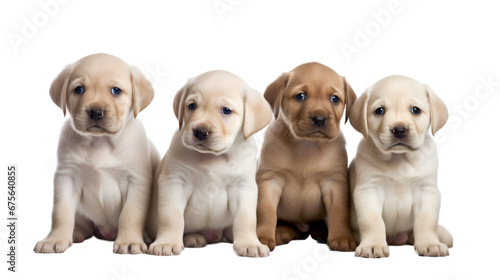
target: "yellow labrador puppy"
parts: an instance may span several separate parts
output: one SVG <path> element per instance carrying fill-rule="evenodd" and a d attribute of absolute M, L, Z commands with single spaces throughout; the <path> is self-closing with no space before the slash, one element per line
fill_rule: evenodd
<path fill-rule="evenodd" d="M 350 121 L 354 128 L 364 135 L 364 139 L 360 142 L 356 158 L 352 161 L 349 171 L 353 204 L 352 227 L 360 232 L 360 243 L 355 252 L 356 256 L 365 257 L 387 257 L 389 253 L 388 244 L 393 245 L 412 244 L 420 256 L 446 256 L 453 243 L 452 235 L 438 224 L 440 204 L 440 193 L 437 187 L 437 175 L 438 161 L 435 143 L 428 133 L 430 127 L 433 135 L 447 122 L 448 114 L 446 106 L 429 87 L 410 78 L 401 76 L 391 76 L 381 80 L 369 88 L 353 105 L 350 115 Z"/>
<path fill-rule="evenodd" d="M 81 242 L 93 236 L 108 240 L 114 240 L 114 253 L 138 253 L 147 251 L 143 236 L 154 170 L 159 160 L 159 154 L 147 138 L 144 128 L 136 117 L 153 99 L 153 89 L 142 73 L 118 58 L 107 54 L 95 54 L 86 57 L 66 67 L 53 82 L 50 89 L 50 95 L 55 103 L 62 109 L 64 114 L 68 111 L 71 117 L 65 123 L 60 137 L 58 151 L 58 164 L 54 180 L 54 202 L 52 218 L 52 228 L 47 237 L 36 244 L 34 251 L 38 253 L 62 253 L 75 242 Z"/>
<path fill-rule="evenodd" d="M 264 128 L 272 119 L 271 108 L 261 94 L 251 88 L 242 80 L 229 72 L 221 71 L 210 71 L 190 80 L 177 94 L 174 101 L 174 111 L 179 122 L 179 130 L 175 133 L 170 147 L 155 173 L 155 182 L 147 230 L 150 237 L 156 241 L 150 245 L 149 252 L 155 255 L 178 255 L 185 247 L 203 247 L 206 243 L 218 242 L 224 238 L 233 242 L 236 253 L 241 256 L 262 257 L 269 255 L 269 248 L 259 242 L 256 233 L 257 185 L 255 180 L 257 144 L 251 135 Z"/>

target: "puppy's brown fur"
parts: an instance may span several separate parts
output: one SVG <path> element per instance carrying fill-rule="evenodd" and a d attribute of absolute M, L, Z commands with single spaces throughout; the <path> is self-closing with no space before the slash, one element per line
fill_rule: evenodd
<path fill-rule="evenodd" d="M 349 223 L 349 191 L 347 167 L 347 156 L 344 137 L 340 131 L 339 124 L 345 107 L 346 109 L 346 121 L 351 106 L 357 97 L 347 81 L 331 69 L 321 64 L 313 62 L 301 65 L 289 72 L 283 74 L 266 89 L 265 97 L 271 105 L 277 120 L 271 124 L 266 133 L 257 174 L 259 193 L 257 216 L 258 220 L 257 232 L 260 241 L 272 250 L 276 245 L 285 244 L 291 240 L 306 238 L 310 233 L 314 238 L 324 242 L 327 236 L 327 243 L 332 250 L 351 251 L 357 246 Z M 298 94 L 304 94 L 304 100 L 297 100 Z M 332 96 L 338 97 L 338 102 L 332 102 Z M 323 222 L 327 215 L 327 227 Z"/>

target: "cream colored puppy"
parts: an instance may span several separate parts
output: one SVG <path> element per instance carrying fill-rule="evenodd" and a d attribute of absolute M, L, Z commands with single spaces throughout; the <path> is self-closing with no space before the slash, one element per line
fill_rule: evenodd
<path fill-rule="evenodd" d="M 178 255 L 185 247 L 202 247 L 208 242 L 217 242 L 225 238 L 233 242 L 236 253 L 241 256 L 260 257 L 269 256 L 269 248 L 259 242 L 256 232 L 257 185 L 255 180 L 257 145 L 251 135 L 264 128 L 272 119 L 271 108 L 262 95 L 252 89 L 242 80 L 229 72 L 221 71 L 210 71 L 190 80 L 177 94 L 174 101 L 174 110 L 179 122 L 179 130 L 175 133 L 170 147 L 155 173 L 155 182 L 147 231 L 149 236 L 156 241 L 150 245 L 149 252 L 155 255 Z"/>
<path fill-rule="evenodd" d="M 34 251 L 38 253 L 62 253 L 75 242 L 81 242 L 93 236 L 108 240 L 115 240 L 113 249 L 115 253 L 137 253 L 148 250 L 143 237 L 154 170 L 159 160 L 159 154 L 147 138 L 142 123 L 134 118 L 153 100 L 153 89 L 142 73 L 118 58 L 107 54 L 96 54 L 85 57 L 66 67 L 53 82 L 50 89 L 50 95 L 54 101 L 64 112 L 69 111 L 71 118 L 66 121 L 60 137 L 58 151 L 58 164 L 54 180 L 54 202 L 52 218 L 52 228 L 47 237 L 36 244 Z"/>
<path fill-rule="evenodd" d="M 438 224 L 440 204 L 440 193 L 437 187 L 437 174 L 438 162 L 436 146 L 428 131 L 430 127 L 433 135 L 447 122 L 448 114 L 446 106 L 430 88 L 412 79 L 401 76 L 391 76 L 381 80 L 369 88 L 353 105 L 350 115 L 350 121 L 355 129 L 363 134 L 364 138 L 359 145 L 357 155 L 350 166 L 350 182 L 353 202 L 352 227 L 360 232 L 360 243 L 355 252 L 356 256 L 365 257 L 387 257 L 389 253 L 388 244 L 395 245 L 410 244 L 414 246 L 419 255 L 430 256 L 447 256 L 453 241 L 451 234 Z"/>

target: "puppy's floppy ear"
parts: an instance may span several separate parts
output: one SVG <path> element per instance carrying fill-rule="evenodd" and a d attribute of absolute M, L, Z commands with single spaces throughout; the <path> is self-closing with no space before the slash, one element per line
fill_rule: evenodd
<path fill-rule="evenodd" d="M 250 88 L 246 88 L 244 95 L 244 110 L 243 133 L 245 140 L 253 134 L 259 131 L 269 124 L 273 117 L 273 113 L 270 106 L 259 92 L 255 90 Z"/>
<path fill-rule="evenodd" d="M 428 85 L 424 84 L 426 89 L 429 102 L 431 121 L 431 129 L 433 136 L 440 129 L 444 126 L 448 119 L 448 112 L 447 108 L 445 104 L 434 92 Z"/>
<path fill-rule="evenodd" d="M 134 118 L 145 108 L 150 104 L 153 99 L 154 95 L 154 90 L 151 84 L 137 67 L 133 66 L 130 66 L 132 87 L 132 103 L 134 114 Z"/>
<path fill-rule="evenodd" d="M 49 92 L 52 99 L 55 104 L 62 109 L 64 116 L 66 112 L 66 96 L 69 79 L 71 75 L 72 69 L 72 65 L 67 65 L 60 73 L 57 77 L 52 83 Z"/>
<path fill-rule="evenodd" d="M 184 115 L 185 107 L 185 103 L 186 95 L 189 90 L 190 85 L 191 81 L 187 81 L 189 82 L 181 88 L 176 94 L 174 98 L 173 107 L 174 113 L 178 120 L 179 124 L 179 130 L 182 128 Z"/>
<path fill-rule="evenodd" d="M 288 82 L 289 77 L 289 73 L 284 73 L 280 76 L 266 88 L 264 95 L 265 98 L 270 105 L 276 118 L 278 117 L 281 105 L 281 102 L 284 91 Z"/>
<path fill-rule="evenodd" d="M 350 85 L 347 80 L 343 77 L 344 84 L 345 102 L 345 111 L 346 109 L 345 118 L 345 123 L 347 123 L 352 106 L 354 103 L 357 97 L 355 93 Z"/>
<path fill-rule="evenodd" d="M 350 110 L 349 115 L 350 123 L 358 132 L 362 133 L 364 137 L 367 137 L 368 132 L 367 123 L 367 103 L 369 92 L 368 88 L 367 91 L 363 94 L 355 101 Z"/>

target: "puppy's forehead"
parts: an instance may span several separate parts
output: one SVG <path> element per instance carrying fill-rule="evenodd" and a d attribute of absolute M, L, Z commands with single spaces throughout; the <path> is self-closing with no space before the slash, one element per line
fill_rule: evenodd
<path fill-rule="evenodd" d="M 241 99 L 243 90 L 246 85 L 242 79 L 231 73 L 224 71 L 216 70 L 218 71 L 211 71 L 203 74 L 193 79 L 193 84 L 192 88 L 190 92 L 196 92 L 208 97 L 211 96 L 211 97 L 222 96 L 230 98 L 237 98 Z"/>
<path fill-rule="evenodd" d="M 74 63 L 73 68 L 73 75 L 78 76 L 102 77 L 117 78 L 126 78 L 130 77 L 130 69 L 128 64 L 122 60 L 120 58 L 105 54 L 96 54 L 85 57 Z"/>
<path fill-rule="evenodd" d="M 415 80 L 408 77 L 395 75 L 396 76 L 390 76 L 383 79 L 376 83 L 370 88 L 370 92 L 372 99 L 383 97 L 390 98 L 405 98 L 420 99 L 427 100 L 427 92 L 425 86 L 421 83 Z"/>
<path fill-rule="evenodd" d="M 290 72 L 291 76 L 289 87 L 293 87 L 302 85 L 306 85 L 310 87 L 319 87 L 334 88 L 337 90 L 341 90 L 343 86 L 343 77 L 341 76 L 332 69 L 322 64 L 315 62 L 303 64 L 297 67 Z"/>

